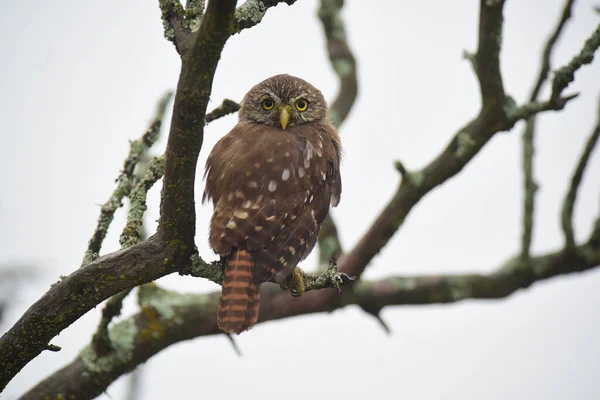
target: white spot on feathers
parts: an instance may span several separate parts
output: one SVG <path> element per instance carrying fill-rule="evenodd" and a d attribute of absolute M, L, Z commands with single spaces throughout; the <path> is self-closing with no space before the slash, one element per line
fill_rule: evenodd
<path fill-rule="evenodd" d="M 229 221 L 226 225 L 225 227 L 228 229 L 234 229 L 238 226 L 237 225 L 234 221 Z"/>
<path fill-rule="evenodd" d="M 290 170 L 286 168 L 286 169 L 283 170 L 281 179 L 284 181 L 287 181 L 289 179 L 290 175 Z"/>
<path fill-rule="evenodd" d="M 275 180 L 271 180 L 268 185 L 268 189 L 270 192 L 274 192 L 277 188 L 277 182 Z M 289 175 L 289 170 L 288 173 Z"/>
<path fill-rule="evenodd" d="M 248 218 L 249 215 L 248 212 L 241 210 L 236 209 L 233 214 L 236 217 L 240 219 L 244 219 Z"/>

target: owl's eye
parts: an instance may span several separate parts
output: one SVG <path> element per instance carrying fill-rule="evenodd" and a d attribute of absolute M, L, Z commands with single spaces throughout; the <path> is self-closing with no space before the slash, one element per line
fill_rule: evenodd
<path fill-rule="evenodd" d="M 273 109 L 274 105 L 274 103 L 272 99 L 268 98 L 266 98 L 261 103 L 264 110 L 269 110 Z"/>
<path fill-rule="evenodd" d="M 308 107 L 308 101 L 304 99 L 300 99 L 296 101 L 295 106 L 298 111 L 305 111 Z"/>

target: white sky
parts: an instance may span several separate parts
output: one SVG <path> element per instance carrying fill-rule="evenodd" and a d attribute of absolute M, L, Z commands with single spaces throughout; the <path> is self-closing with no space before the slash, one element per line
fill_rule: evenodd
<path fill-rule="evenodd" d="M 386 308 L 382 314 L 394 333 L 387 337 L 372 318 L 353 306 L 333 313 L 262 324 L 237 339 L 244 355 L 238 359 L 225 337 L 201 338 L 175 345 L 151 359 L 145 366 L 143 399 L 237 397 L 272 399 L 284 396 L 291 400 L 339 395 L 351 400 L 370 396 L 415 399 L 599 399 L 598 376 L 600 313 L 600 270 L 545 281 L 502 301 L 467 301 L 453 305 Z M 0 263 L 21 262 L 38 264 L 42 276 L 20 293 L 1 330 L 5 330 L 62 274 L 67 275 L 78 266 L 97 219 L 100 204 L 107 199 L 128 149 L 128 140 L 138 138 L 145 129 L 161 93 L 176 86 L 180 63 L 172 44 L 164 40 L 157 1 L 95 2 L 45 0 L 37 2 L 5 2 L 0 19 L 0 122 Z M 356 242 L 396 189 L 399 178 L 391 164 L 400 158 L 408 168 L 420 168 L 441 151 L 457 129 L 478 112 L 478 85 L 469 64 L 461 58 L 463 49 L 475 50 L 479 2 L 364 2 L 349 0 L 344 11 L 351 46 L 359 63 L 360 97 L 341 131 L 346 154 L 342 171 L 344 191 L 340 205 L 334 212 L 346 249 Z M 490 272 L 518 250 L 520 238 L 521 183 L 520 124 L 512 132 L 498 134 L 458 177 L 431 193 L 414 209 L 398 234 L 368 268 L 367 279 L 390 275 L 465 272 Z M 226 46 L 214 84 L 213 106 L 226 97 L 239 100 L 253 84 L 271 75 L 285 72 L 303 77 L 333 99 L 338 83 L 329 65 L 315 0 L 299 0 L 295 6 L 272 9 L 261 25 L 232 38 Z M 563 243 L 558 214 L 572 170 L 594 122 L 600 88 L 600 61 L 579 71 L 569 91 L 583 91 L 561 114 L 548 113 L 539 119 L 535 168 L 540 185 L 533 250 L 537 253 L 554 250 Z M 557 0 L 508 1 L 501 64 L 506 90 L 520 102 L 526 98 L 536 75 L 544 39 L 558 18 L 563 3 Z M 52 341 L 64 350 L 37 357 L 9 385 L 2 398 L 12 399 L 70 360 L 89 341 L 99 317 L 99 306 Z M 599 210 L 600 154 L 595 152 L 581 187 L 575 214 L 576 238 L 584 241 Z M 600 20 L 591 10 L 594 0 L 581 0 L 552 60 L 555 67 L 567 62 Z M 199 163 L 199 172 L 213 144 L 235 124 L 235 115 L 209 125 Z M 161 280 L 164 286 L 182 291 L 216 290 L 217 286 L 199 279 L 175 276 Z M 198 203 L 198 245 L 202 255 L 211 259 L 206 238 L 211 209 Z M 102 251 L 116 250 L 124 218 L 121 211 L 114 222 Z M 154 229 L 158 208 L 158 186 L 150 194 L 149 228 Z M 107 389 L 111 399 L 123 399 L 126 377 Z M 136 312 L 133 300 L 128 299 L 126 313 Z M 163 152 L 164 137 L 153 151 Z M 314 265 L 314 253 L 306 265 Z"/>

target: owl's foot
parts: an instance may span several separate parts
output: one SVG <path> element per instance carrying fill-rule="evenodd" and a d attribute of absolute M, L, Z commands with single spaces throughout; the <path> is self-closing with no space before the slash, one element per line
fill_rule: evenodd
<path fill-rule="evenodd" d="M 297 297 L 305 292 L 305 283 L 304 278 L 305 274 L 303 270 L 298 267 L 296 267 L 288 277 L 284 279 L 281 285 L 283 287 L 289 289 L 292 296 Z"/>

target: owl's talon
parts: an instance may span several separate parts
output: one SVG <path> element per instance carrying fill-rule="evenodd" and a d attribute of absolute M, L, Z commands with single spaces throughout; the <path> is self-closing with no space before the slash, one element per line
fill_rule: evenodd
<path fill-rule="evenodd" d="M 298 297 L 305 292 L 305 284 L 303 276 L 304 272 L 300 268 L 296 267 L 292 272 L 279 286 L 289 289 L 290 293 L 293 297 Z"/>

